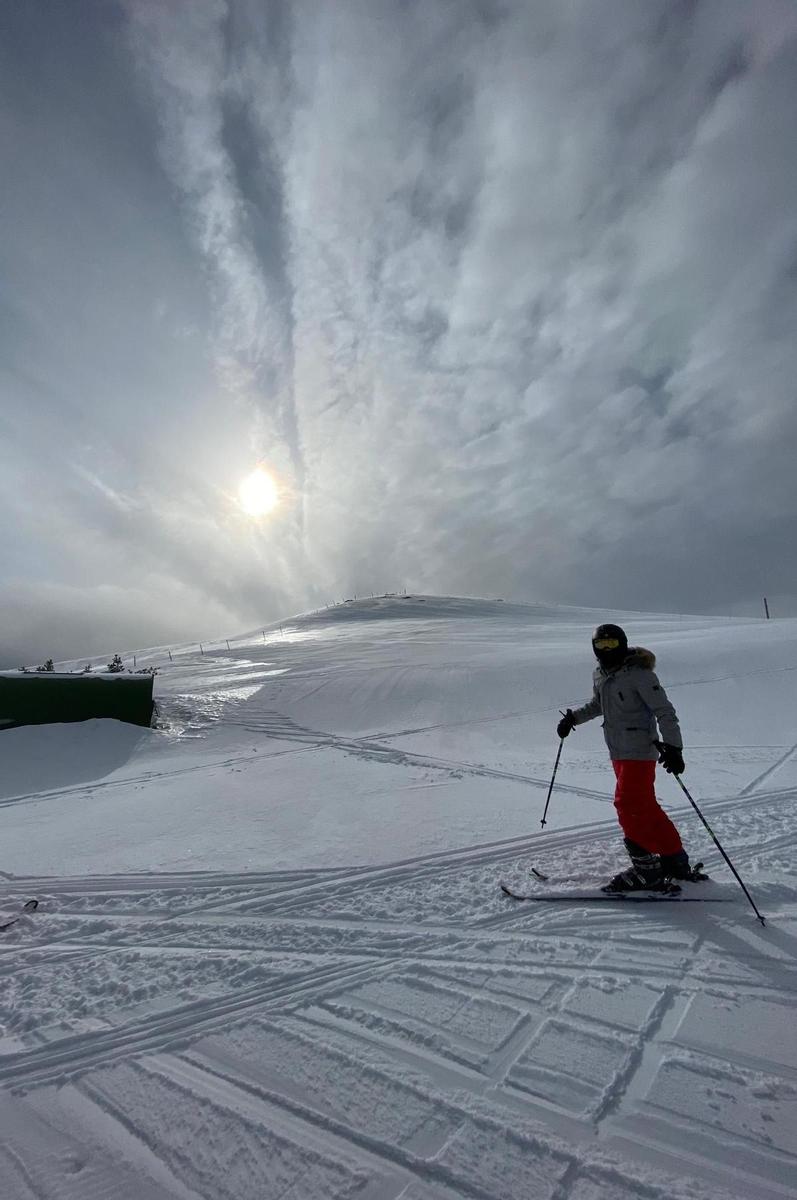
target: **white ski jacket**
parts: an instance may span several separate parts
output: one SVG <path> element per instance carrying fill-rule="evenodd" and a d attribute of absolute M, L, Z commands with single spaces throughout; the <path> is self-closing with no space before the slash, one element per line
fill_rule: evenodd
<path fill-rule="evenodd" d="M 629 648 L 626 659 L 620 667 L 608 672 L 599 665 L 593 674 L 593 696 L 586 704 L 573 710 L 574 724 L 579 725 L 601 715 L 605 740 L 612 760 L 657 760 L 658 752 L 653 742 L 658 739 L 682 750 L 683 744 L 677 715 L 654 671 L 655 655 L 644 647 Z"/>

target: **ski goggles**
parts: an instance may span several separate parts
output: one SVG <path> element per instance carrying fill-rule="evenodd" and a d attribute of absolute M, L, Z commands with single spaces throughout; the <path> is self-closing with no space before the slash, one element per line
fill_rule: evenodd
<path fill-rule="evenodd" d="M 614 637 L 603 637 L 593 640 L 593 645 L 596 650 L 601 650 L 601 651 L 618 649 L 621 644 L 619 639 Z"/>

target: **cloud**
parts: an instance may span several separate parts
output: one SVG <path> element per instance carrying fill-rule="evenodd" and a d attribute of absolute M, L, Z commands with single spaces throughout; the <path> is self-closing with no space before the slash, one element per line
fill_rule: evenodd
<path fill-rule="evenodd" d="M 95 659 L 144 647 L 171 644 L 203 638 L 233 636 L 227 625 L 228 614 L 222 606 L 209 603 L 194 590 L 165 577 L 159 580 L 144 579 L 140 586 L 127 581 L 122 585 L 111 583 L 83 587 L 41 583 L 11 583 L 0 587 L 0 602 L 4 616 L 0 647 L 0 661 L 5 667 L 32 666 L 51 658 L 57 663 L 77 659 Z M 153 611 L 153 594 L 163 606 L 159 611 Z M 86 623 L 86 612 L 91 612 L 91 628 Z"/>
<path fill-rule="evenodd" d="M 585 7 L 511 5 L 489 29 L 469 9 L 435 5 L 436 29 L 419 6 L 391 24 L 389 8 L 345 6 L 324 22 L 297 19 L 293 63 L 304 101 L 289 150 L 297 361 L 323 348 L 297 403 L 306 414 L 306 452 L 319 498 L 308 531 L 328 552 L 325 571 L 348 562 L 376 527 L 387 537 L 380 560 L 428 587 L 489 587 L 605 602 L 700 606 L 751 586 L 749 570 L 716 570 L 716 560 L 737 560 L 741 494 L 758 492 L 743 523 L 749 537 L 757 532 L 774 497 L 794 516 L 795 492 L 785 461 L 774 480 L 765 463 L 793 428 L 783 361 L 792 361 L 785 321 L 776 348 L 764 332 L 795 299 L 782 274 L 794 246 L 795 157 L 788 130 L 795 86 L 793 29 L 784 26 L 779 49 L 763 32 L 771 16 L 734 6 L 613 5 L 614 21 Z M 686 537 L 707 511 L 713 536 L 684 579 L 668 569 L 682 559 L 668 546 Z M 354 463 L 339 511 L 320 500 L 337 489 L 340 461 Z M 657 567 L 641 575 L 636 546 L 655 543 Z M 765 61 L 754 47 L 769 44 Z"/>
<path fill-rule="evenodd" d="M 12 236 L 7 253 L 0 498 L 22 536 L 0 535 L 8 579 L 57 587 L 147 584 L 154 627 L 175 583 L 231 629 L 338 595 L 400 586 L 632 608 L 738 610 L 766 589 L 797 600 L 797 567 L 789 550 L 797 516 L 793 338 L 797 301 L 797 158 L 791 126 L 797 98 L 797 18 L 786 0 L 633 3 L 457 2 L 199 0 L 188 7 L 132 0 L 119 7 L 92 6 L 81 30 L 27 5 L 6 67 L 19 118 L 8 138 Z M 280 476 L 288 500 L 278 518 L 252 527 L 230 500 L 239 479 L 261 458 Z M 32 88 L 28 66 L 40 57 L 48 68 L 41 87 Z"/>
<path fill-rule="evenodd" d="M 132 50 L 152 92 L 160 127 L 160 154 L 166 170 L 182 194 L 191 234 L 211 275 L 216 314 L 213 353 L 220 384 L 231 401 L 252 405 L 260 441 L 267 443 L 278 468 L 301 478 L 302 471 L 292 406 L 290 298 L 283 267 L 279 166 L 270 160 L 268 138 L 261 137 L 247 79 L 234 60 L 246 52 L 235 37 L 234 14 L 219 0 L 183 7 L 164 5 L 157 0 L 131 0 L 128 6 Z M 257 83 L 279 109 L 280 99 L 266 77 Z M 262 56 L 258 63 L 262 76 L 280 69 Z M 238 38 L 247 38 L 245 25 L 238 32 Z"/>

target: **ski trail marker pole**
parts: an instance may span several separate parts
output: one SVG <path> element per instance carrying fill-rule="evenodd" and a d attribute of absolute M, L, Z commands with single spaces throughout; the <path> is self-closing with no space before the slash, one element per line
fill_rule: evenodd
<path fill-rule="evenodd" d="M 548 791 L 543 814 L 541 821 L 541 827 L 544 828 L 546 824 L 546 818 L 550 800 L 564 742 L 564 738 L 560 738 L 560 742 L 556 757 L 554 768 Z M 564 716 L 563 712 L 561 715 Z"/>
<path fill-rule="evenodd" d="M 765 919 L 759 911 L 748 890 L 710 826 L 678 774 L 675 774 L 675 778 L 691 804 L 709 835 L 741 887 L 762 926 L 766 926 Z"/>

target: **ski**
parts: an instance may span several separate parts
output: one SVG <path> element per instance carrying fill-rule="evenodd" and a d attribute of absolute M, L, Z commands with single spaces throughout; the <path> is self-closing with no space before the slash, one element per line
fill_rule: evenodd
<path fill-rule="evenodd" d="M 604 893 L 598 892 L 523 893 L 515 892 L 502 882 L 499 887 L 507 897 L 517 901 L 564 902 L 578 903 L 626 901 L 633 903 L 658 902 L 730 902 L 731 897 L 691 896 L 684 896 L 679 888 L 675 890 L 661 893 L 649 892 Z"/>
<path fill-rule="evenodd" d="M 532 865 L 529 870 L 534 877 L 543 882 L 549 882 L 553 879 L 556 882 L 575 882 L 584 881 L 584 876 L 572 875 L 553 876 L 545 874 Z M 678 882 L 703 882 L 708 881 L 710 877 L 703 872 L 703 863 L 699 862 L 694 865 L 692 878 L 687 880 L 678 880 Z"/>
<path fill-rule="evenodd" d="M 38 907 L 39 901 L 36 899 L 30 899 L 23 905 L 19 914 L 11 919 L 0 925 L 0 931 L 6 930 L 14 925 L 21 919 L 23 915 L 34 912 Z"/>

